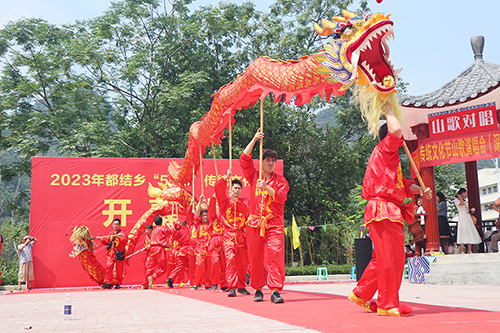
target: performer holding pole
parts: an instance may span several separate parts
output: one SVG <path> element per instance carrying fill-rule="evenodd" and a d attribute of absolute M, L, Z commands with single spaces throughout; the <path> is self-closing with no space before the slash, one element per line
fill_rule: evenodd
<path fill-rule="evenodd" d="M 384 113 L 387 123 L 380 127 L 379 136 L 380 143 L 375 147 L 368 163 L 363 183 L 362 197 L 368 201 L 365 211 L 364 218 L 365 225 L 369 226 L 369 234 L 374 246 L 373 255 L 371 260 L 349 298 L 352 301 L 368 311 L 387 316 L 407 316 L 411 314 L 411 307 L 399 303 L 399 291 L 403 275 L 405 256 L 403 224 L 403 219 L 413 221 L 413 211 L 411 203 L 402 207 L 403 200 L 413 194 L 421 194 L 430 199 L 433 193 L 429 187 L 424 191 L 412 181 L 403 177 L 398 149 L 403 144 L 402 129 L 399 121 L 394 114 L 391 106 L 387 106 L 386 112 Z M 378 302 L 369 302 L 378 290 Z"/>
<path fill-rule="evenodd" d="M 282 289 L 285 278 L 284 265 L 284 206 L 289 188 L 287 180 L 274 172 L 278 153 L 272 150 L 265 149 L 262 153 L 260 172 L 255 169 L 252 158 L 252 151 L 256 142 L 263 139 L 264 134 L 260 128 L 244 150 L 240 158 L 240 165 L 244 176 L 251 186 L 249 201 L 250 217 L 247 223 L 247 238 L 251 275 L 251 286 L 256 290 L 254 301 L 258 302 L 263 301 L 262 288 L 267 284 L 272 291 L 271 301 L 275 303 L 284 303 L 283 299 L 279 293 Z M 265 273 L 267 271 L 267 280 Z"/>

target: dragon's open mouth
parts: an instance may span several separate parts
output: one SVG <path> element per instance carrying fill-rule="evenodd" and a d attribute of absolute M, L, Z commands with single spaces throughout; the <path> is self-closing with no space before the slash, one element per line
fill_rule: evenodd
<path fill-rule="evenodd" d="M 358 67 L 367 78 L 371 85 L 378 90 L 382 92 L 388 92 L 394 89 L 395 82 L 398 74 L 388 59 L 389 55 L 389 48 L 386 43 L 388 39 L 394 36 L 392 27 L 394 22 L 388 20 L 384 20 L 376 23 L 363 33 L 360 37 L 355 40 L 347 47 L 346 54 L 347 60 L 351 63 L 354 68 L 355 73 Z"/>

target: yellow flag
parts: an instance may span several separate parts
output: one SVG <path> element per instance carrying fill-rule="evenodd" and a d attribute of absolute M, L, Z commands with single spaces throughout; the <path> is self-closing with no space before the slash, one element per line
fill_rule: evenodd
<path fill-rule="evenodd" d="M 292 216 L 292 223 L 293 241 L 293 245 L 294 249 L 297 249 L 300 245 L 300 235 L 295 219 L 293 215 Z"/>

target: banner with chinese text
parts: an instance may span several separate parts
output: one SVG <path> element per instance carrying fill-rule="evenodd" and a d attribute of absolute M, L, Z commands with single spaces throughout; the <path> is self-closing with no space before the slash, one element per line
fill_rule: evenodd
<path fill-rule="evenodd" d="M 155 199 L 148 196 L 148 182 L 158 188 L 158 182 L 164 182 L 168 166 L 171 161 L 182 163 L 182 159 L 150 159 L 33 157 L 32 163 L 31 207 L 30 218 L 30 234 L 38 239 L 33 249 L 35 276 L 39 288 L 95 286 L 82 268 L 78 259 L 68 257 L 73 247 L 69 239 L 75 226 L 83 225 L 89 227 L 93 236 L 101 236 L 109 234 L 112 230 L 111 221 L 115 218 L 120 218 L 122 222 L 122 229 L 127 234 L 143 214 L 155 204 Z M 125 269 L 124 285 L 139 284 L 143 281 L 144 268 L 141 254 L 131 258 Z M 211 197 L 216 180 L 214 159 L 204 159 L 203 164 L 203 175 L 204 193 L 207 198 Z M 249 197 L 249 187 L 247 181 L 243 179 L 238 160 L 233 160 L 233 174 L 243 182 L 242 197 Z M 106 261 L 106 248 L 98 242 L 98 246 L 95 252 L 98 261 L 105 267 Z M 217 160 L 217 169 L 220 176 L 225 174 L 229 165 L 229 160 Z M 195 197 L 201 194 L 201 183 L 198 176 L 195 180 Z M 283 161 L 279 160 L 276 167 L 276 173 L 283 174 Z M 142 249 L 144 241 L 140 239 L 135 249 Z M 193 188 L 189 186 L 185 189 L 191 192 Z M 257 168 L 259 161 L 254 161 Z"/>
<path fill-rule="evenodd" d="M 418 160 L 420 167 L 428 167 L 446 164 L 450 164 L 480 160 L 500 157 L 500 131 L 498 129 L 491 131 L 486 131 L 475 133 L 465 133 L 459 136 L 444 138 L 436 138 L 422 139 L 418 140 L 420 146 L 414 154 L 418 156 Z"/>
<path fill-rule="evenodd" d="M 428 114 L 429 132 L 429 136 L 432 138 L 441 137 L 459 134 L 462 135 L 469 132 L 479 131 L 498 128 L 496 106 L 495 102 L 483 104 L 432 113 Z"/>

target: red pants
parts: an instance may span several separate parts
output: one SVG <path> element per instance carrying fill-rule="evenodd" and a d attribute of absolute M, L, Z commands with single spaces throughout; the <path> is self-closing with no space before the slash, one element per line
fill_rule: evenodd
<path fill-rule="evenodd" d="M 183 279 L 183 273 L 189 269 L 189 261 L 187 255 L 183 256 L 176 256 L 176 264 L 174 268 L 167 277 L 173 281 L 181 282 L 182 282 L 181 279 Z"/>
<path fill-rule="evenodd" d="M 211 287 L 212 285 L 211 279 L 208 273 L 211 272 L 211 263 L 210 256 L 201 254 L 197 254 L 195 257 L 195 275 L 193 285 L 199 285 L 203 283 L 206 287 Z"/>
<path fill-rule="evenodd" d="M 247 242 L 251 274 L 251 286 L 255 289 L 260 289 L 264 287 L 267 280 L 267 286 L 272 289 L 282 290 L 285 279 L 284 258 L 284 231 L 283 227 L 272 227 L 266 230 L 264 237 L 260 237 L 260 228 L 247 227 Z"/>
<path fill-rule="evenodd" d="M 148 284 L 147 277 L 152 276 L 154 280 L 160 277 L 167 272 L 167 268 L 168 264 L 167 259 L 162 256 L 158 254 L 148 257 L 148 258 L 146 262 L 145 281 L 143 282 L 143 286 L 147 286 Z"/>
<path fill-rule="evenodd" d="M 389 309 L 399 307 L 399 291 L 402 281 L 405 259 L 405 252 L 403 224 L 389 221 L 390 220 L 374 221 L 369 224 L 369 234 L 374 246 L 372 258 L 354 290 L 354 294 L 368 301 L 371 300 L 378 289 L 377 307 L 385 309 Z"/>
<path fill-rule="evenodd" d="M 220 285 L 221 288 L 227 286 L 226 275 L 226 263 L 224 251 L 222 245 L 219 250 L 215 249 L 210 255 L 211 265 L 211 273 L 210 275 L 212 284 Z"/>
<path fill-rule="evenodd" d="M 228 243 L 224 243 L 225 254 L 226 260 L 226 274 L 228 287 L 231 289 L 234 288 L 245 288 L 246 285 L 245 282 L 246 273 L 248 265 L 248 255 L 246 246 L 239 246 L 233 241 L 229 241 Z"/>
<path fill-rule="evenodd" d="M 190 285 L 194 285 L 194 282 L 196 270 L 196 258 L 194 254 L 188 254 L 189 268 L 189 273 L 188 271 L 189 277 Z"/>
<path fill-rule="evenodd" d="M 115 282 L 120 285 L 122 284 L 125 261 L 123 260 L 116 260 L 115 258 L 107 257 L 106 273 L 105 278 L 105 283 L 115 284 Z M 116 268 L 115 277 L 114 274 L 114 269 Z"/>

